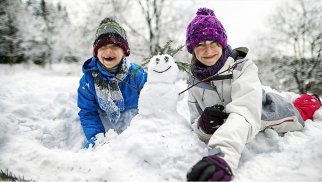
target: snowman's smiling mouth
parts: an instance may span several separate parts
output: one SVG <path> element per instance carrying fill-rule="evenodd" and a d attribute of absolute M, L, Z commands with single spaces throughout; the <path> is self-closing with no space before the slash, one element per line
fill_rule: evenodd
<path fill-rule="evenodd" d="M 155 72 L 159 73 L 163 73 L 167 71 L 172 67 L 170 65 L 168 68 L 162 71 L 152 70 Z"/>

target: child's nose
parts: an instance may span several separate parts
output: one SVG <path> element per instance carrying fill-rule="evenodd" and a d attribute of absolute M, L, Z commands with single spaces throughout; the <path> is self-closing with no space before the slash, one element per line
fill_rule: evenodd
<path fill-rule="evenodd" d="M 112 48 L 107 47 L 104 51 L 106 53 L 108 53 L 112 52 Z"/>
<path fill-rule="evenodd" d="M 209 45 L 205 45 L 205 52 L 207 52 L 211 51 L 212 47 Z"/>

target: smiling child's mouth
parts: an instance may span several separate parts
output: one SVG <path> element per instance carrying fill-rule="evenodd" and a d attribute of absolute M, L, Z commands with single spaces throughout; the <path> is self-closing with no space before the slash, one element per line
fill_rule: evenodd
<path fill-rule="evenodd" d="M 113 61 L 115 58 L 116 57 L 103 57 L 104 61 Z"/>

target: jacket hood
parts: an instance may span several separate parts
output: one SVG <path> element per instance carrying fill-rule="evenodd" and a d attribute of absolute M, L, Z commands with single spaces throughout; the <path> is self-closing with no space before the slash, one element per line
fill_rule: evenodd
<path fill-rule="evenodd" d="M 83 73 L 84 73 L 90 70 L 96 70 L 98 69 L 97 64 L 98 59 L 96 57 L 92 57 L 85 61 L 82 67 L 82 69 Z"/>
<path fill-rule="evenodd" d="M 240 47 L 233 49 L 230 56 L 231 57 L 235 60 L 242 59 L 244 59 L 247 55 L 249 50 L 247 49 L 249 48 L 243 47 Z"/>

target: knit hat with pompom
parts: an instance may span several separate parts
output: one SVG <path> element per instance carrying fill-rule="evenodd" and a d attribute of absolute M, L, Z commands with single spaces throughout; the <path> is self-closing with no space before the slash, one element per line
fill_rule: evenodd
<path fill-rule="evenodd" d="M 213 11 L 213 10 L 206 8 L 201 8 L 196 12 L 197 16 L 191 21 L 187 28 L 186 37 L 186 46 L 189 53 L 192 53 L 195 46 L 201 42 L 206 41 L 214 41 L 220 44 L 223 48 L 227 48 L 227 37 L 226 32 L 223 26 L 219 20 L 216 17 Z"/>
<path fill-rule="evenodd" d="M 93 55 L 97 57 L 97 53 L 98 49 L 108 44 L 114 44 L 118 46 L 124 50 L 125 56 L 129 56 L 130 54 L 130 49 L 128 44 L 127 37 L 126 33 L 122 26 L 113 19 L 111 18 L 106 18 L 101 21 L 101 22 L 99 26 L 96 31 L 95 38 L 95 40 L 93 44 Z"/>

